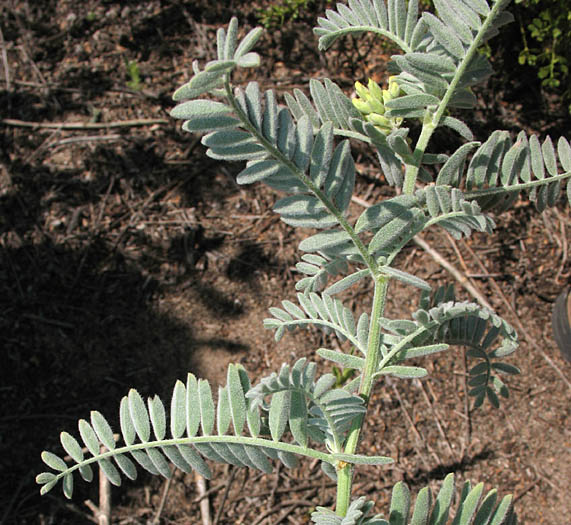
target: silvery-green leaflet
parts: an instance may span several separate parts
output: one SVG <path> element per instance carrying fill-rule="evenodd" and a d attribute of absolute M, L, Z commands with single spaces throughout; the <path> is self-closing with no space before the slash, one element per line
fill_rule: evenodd
<path fill-rule="evenodd" d="M 308 93 L 297 89 L 280 100 L 273 90 L 262 91 L 256 82 L 234 87 L 231 74 L 238 68 L 256 68 L 261 58 L 253 50 L 263 31 L 251 29 L 241 38 L 237 18 L 217 31 L 217 56 L 202 67 L 195 61 L 191 80 L 175 92 L 172 116 L 183 120 L 183 130 L 200 134 L 211 158 L 246 163 L 236 180 L 239 184 L 264 183 L 281 193 L 273 208 L 289 226 L 313 229 L 300 244 L 298 292 L 271 309 L 265 327 L 275 331 L 275 340 L 297 327 L 314 327 L 338 338 L 347 352 L 323 348 L 316 351 L 323 360 L 355 372 L 350 382 L 339 386 L 333 373 L 317 374 L 317 365 L 303 358 L 254 383 L 242 365 L 229 365 L 226 384 L 214 394 L 208 381 L 191 375 L 176 384 L 167 406 L 157 396 L 146 401 L 133 389 L 120 401 L 121 442 L 116 442 L 107 420 L 98 411 L 79 423 L 79 439 L 64 431 L 60 440 L 71 463 L 48 451 L 41 456 L 51 470 L 36 476 L 43 495 L 61 481 L 65 495 L 71 498 L 76 473 L 89 482 L 98 466 L 115 486 L 137 475 L 136 463 L 151 473 L 171 477 L 173 466 L 210 477 L 210 461 L 271 472 L 276 461 L 293 468 L 304 457 L 319 459 L 324 473 L 338 482 L 335 509 L 317 507 L 311 519 L 321 525 L 384 524 L 445 524 L 450 516 L 455 525 L 517 523 L 509 495 L 498 501 L 495 489 L 484 495 L 482 485 L 465 484 L 456 503 L 452 475 L 447 477 L 433 504 L 428 488 L 419 491 L 413 506 L 408 488 L 401 482 L 394 487 L 390 509 L 382 515 L 372 515 L 373 503 L 352 494 L 353 468 L 392 463 L 391 457 L 359 455 L 358 444 L 373 386 L 383 374 L 404 379 L 425 377 L 426 369 L 408 361 L 463 345 L 472 361 L 468 383 L 475 407 L 487 400 L 496 408 L 509 391 L 502 378 L 519 370 L 503 360 L 518 347 L 517 333 L 503 318 L 477 304 L 456 300 L 452 286 L 435 289 L 427 282 L 394 266 L 396 257 L 414 236 L 436 225 L 459 239 L 475 231 L 491 233 L 495 225 L 490 213 L 508 209 L 522 192 L 541 211 L 555 204 L 564 187 L 571 202 L 571 148 L 566 138 L 552 139 L 498 131 L 478 142 L 465 122 L 448 114 L 450 110 L 473 108 L 476 100 L 471 88 L 492 74 L 487 58 L 477 50 L 512 19 L 505 0 L 433 0 L 437 13 L 421 12 L 417 0 L 352 0 L 326 12 L 314 30 L 324 51 L 342 37 L 368 32 L 392 41 L 402 52 L 392 57 L 384 87 L 372 82 L 358 83 L 353 101 L 331 80 L 310 80 Z M 371 205 L 355 220 L 349 219 L 348 210 L 358 174 L 350 148 L 355 141 L 367 143 L 378 156 L 380 172 L 396 196 Z M 392 279 L 406 283 L 418 296 L 418 307 L 410 319 L 385 318 L 385 303 Z M 373 294 L 371 310 L 355 314 L 337 295 L 365 279 L 372 281 Z M 442 125 L 455 130 L 466 142 L 451 154 L 426 153 L 433 131 Z M 413 137 L 408 126 L 418 122 L 421 132 Z"/>

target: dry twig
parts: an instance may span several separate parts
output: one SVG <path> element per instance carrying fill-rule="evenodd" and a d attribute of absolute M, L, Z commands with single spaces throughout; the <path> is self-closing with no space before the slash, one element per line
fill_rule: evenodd
<path fill-rule="evenodd" d="M 238 470 L 230 465 L 229 466 L 230 471 L 225 476 L 227 480 L 226 487 L 222 497 L 222 500 L 219 505 L 217 509 L 215 517 L 212 525 L 217 525 L 222 515 L 223 509 L 229 493 L 231 485 L 233 481 Z"/>
<path fill-rule="evenodd" d="M 438 252 L 431 247 L 428 242 L 417 235 L 413 239 L 413 241 L 431 256 L 437 263 L 448 271 L 481 305 L 492 310 L 494 310 L 490 304 L 480 291 L 475 287 L 465 275 L 450 263 Z"/>
<path fill-rule="evenodd" d="M 423 395 L 425 401 L 429 407 L 434 417 L 434 421 L 440 434 L 444 440 L 446 444 L 450 454 L 451 458 L 460 459 L 454 451 L 446 434 L 440 422 L 440 418 L 433 405 L 423 385 L 422 381 L 417 379 L 415 382 L 420 389 Z"/>
<path fill-rule="evenodd" d="M 283 511 L 274 523 L 276 524 L 281 522 L 285 518 L 297 507 L 302 506 L 313 507 L 316 503 L 313 501 L 297 499 L 293 500 L 282 500 L 279 504 L 264 512 L 252 525 L 259 525 L 269 516 L 278 512 L 280 508 L 287 507 L 285 511 Z"/>
<path fill-rule="evenodd" d="M 416 427 L 404 404 L 396 385 L 393 382 L 391 385 L 394 392 L 399 402 L 400 407 L 405 417 L 417 439 L 418 442 L 422 442 L 432 455 L 438 466 L 443 465 L 440 459 L 421 434 Z M 414 446 L 417 453 L 421 459 L 426 469 L 428 470 L 430 469 L 430 465 L 427 459 L 419 448 L 415 444 Z"/>
<path fill-rule="evenodd" d="M 6 45 L 1 27 L 0 28 L 0 44 L 2 48 L 1 52 L 2 54 L 2 59 L 4 67 L 4 74 L 6 85 L 7 91 L 9 92 L 11 91 L 11 87 L 10 72 L 8 59 Z"/>
<path fill-rule="evenodd" d="M 460 457 L 463 458 L 467 447 L 468 447 L 471 442 L 472 426 L 471 416 L 469 404 L 468 388 L 467 383 L 468 370 L 467 365 L 467 357 L 465 349 L 463 349 L 462 354 L 462 361 L 463 369 L 462 380 L 464 395 L 464 413 L 466 421 L 466 430 L 465 441 L 462 446 Z"/>
<path fill-rule="evenodd" d="M 49 145 L 51 147 L 56 147 L 65 145 L 70 144 L 87 142 L 110 141 L 120 140 L 123 136 L 116 134 L 111 135 L 85 135 L 63 139 L 60 140 Z"/>
<path fill-rule="evenodd" d="M 101 468 L 99 468 L 99 513 L 97 517 L 99 525 L 111 525 L 111 484 Z M 105 447 L 102 447 L 102 452 L 106 451 Z"/>
<path fill-rule="evenodd" d="M 158 507 L 155 515 L 150 525 L 158 525 L 160 521 L 160 517 L 164 508 L 172 481 L 173 477 L 171 476 L 165 480 L 164 485 L 163 493 Z"/>
<path fill-rule="evenodd" d="M 210 505 L 210 501 L 208 495 L 213 489 L 207 492 L 206 487 L 206 482 L 205 478 L 196 472 L 194 477 L 197 489 L 199 496 L 202 525 L 211 525 Z"/>
<path fill-rule="evenodd" d="M 170 121 L 166 119 L 136 119 L 120 121 L 114 121 L 105 123 L 83 122 L 33 122 L 14 119 L 1 119 L 0 124 L 13 127 L 36 128 L 40 128 L 62 130 L 75 130 L 98 129 L 121 128 L 146 126 L 168 124 Z"/>

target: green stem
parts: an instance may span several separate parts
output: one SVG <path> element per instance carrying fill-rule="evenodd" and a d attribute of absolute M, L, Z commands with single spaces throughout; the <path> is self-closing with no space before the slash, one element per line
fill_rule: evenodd
<path fill-rule="evenodd" d="M 374 375 L 377 369 L 381 354 L 382 334 L 379 319 L 384 315 L 388 286 L 390 278 L 384 275 L 376 275 L 375 280 L 375 285 L 373 303 L 371 315 L 367 353 L 359 390 L 359 394 L 368 403 L 374 381 Z M 338 469 L 336 513 L 340 516 L 345 516 L 350 504 L 353 474 L 353 466 L 347 464 Z M 351 428 L 344 452 L 348 454 L 355 454 L 358 445 L 361 429 L 365 419 L 364 415 L 355 420 Z"/>
<path fill-rule="evenodd" d="M 423 155 L 433 132 L 438 126 L 455 91 L 461 79 L 481 44 L 485 35 L 488 31 L 498 14 L 502 11 L 509 0 L 498 0 L 494 5 L 465 54 L 436 111 L 434 114 L 426 113 L 421 134 L 415 147 L 414 154 L 414 164 L 407 164 L 403 189 L 403 193 L 408 194 L 412 194 L 414 190 Z"/>
<path fill-rule="evenodd" d="M 412 52 L 413 50 L 407 43 L 407 42 L 391 31 L 377 27 L 365 25 L 359 26 L 352 26 L 345 29 L 338 30 L 335 32 L 339 37 L 353 33 L 360 33 L 369 32 L 385 38 L 393 42 L 406 53 Z"/>
<path fill-rule="evenodd" d="M 507 186 L 503 186 L 491 187 L 464 192 L 464 198 L 470 200 L 493 195 L 504 194 L 512 192 L 521 192 L 526 191 L 559 181 L 563 181 L 568 178 L 571 178 L 571 171 L 567 171 L 553 176 L 549 176 L 543 179 L 539 179 L 528 182 L 524 182 Z"/>
<path fill-rule="evenodd" d="M 256 447 L 260 447 L 287 452 L 311 458 L 318 459 L 324 462 L 333 463 L 332 454 L 291 443 L 278 442 L 264 438 L 226 435 L 206 435 L 204 436 L 184 437 L 143 442 L 132 444 L 106 451 L 76 463 L 65 470 L 58 473 L 55 478 L 58 480 L 80 468 L 105 459 L 111 459 L 117 456 L 127 454 L 139 450 L 145 451 L 154 448 L 161 448 L 167 446 L 216 443 L 220 443 L 233 444 Z"/>
<path fill-rule="evenodd" d="M 413 154 L 414 160 L 414 164 L 407 164 L 403 186 L 403 193 L 411 195 L 414 192 L 416 180 L 419 172 L 423 156 L 432 134 L 436 128 L 432 121 L 429 113 L 424 121 L 421 133 L 418 140 Z"/>

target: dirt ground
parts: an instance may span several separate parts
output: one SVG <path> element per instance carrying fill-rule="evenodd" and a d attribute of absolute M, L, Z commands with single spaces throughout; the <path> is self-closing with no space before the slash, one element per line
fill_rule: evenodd
<path fill-rule="evenodd" d="M 0 144 L 0 524 L 81 524 L 94 522 L 85 500 L 98 501 L 97 484 L 78 483 L 71 503 L 57 489 L 41 499 L 35 481 L 42 449 L 59 450 L 58 432 L 75 429 L 77 420 L 98 409 L 116 424 L 119 399 L 133 386 L 143 394 L 168 396 L 176 378 L 185 378 L 188 371 L 221 383 L 228 362 L 242 362 L 253 377 L 261 377 L 297 356 L 317 357 L 314 350 L 333 341 L 313 332 L 293 333 L 276 345 L 261 325 L 269 307 L 294 295 L 300 233 L 284 225 L 270 209 L 278 194 L 261 186 L 239 187 L 234 180 L 240 166 L 217 163 L 207 158 L 198 138 L 185 133 L 168 115 L 172 92 L 189 78 L 192 60 L 214 57 L 214 29 L 237 12 L 246 28 L 256 24 L 256 8 L 269 2 L 54 0 L 5 1 L 0 4 Z M 571 224 L 569 208 L 563 204 L 539 216 L 526 200 L 500 218 L 493 237 L 476 235 L 465 242 L 454 242 L 440 231 L 425 239 L 455 265 L 519 331 L 522 345 L 511 360 L 523 373 L 509 380 L 511 395 L 497 411 L 488 406 L 472 412 L 465 401 L 465 361 L 459 349 L 425 362 L 431 376 L 421 382 L 392 381 L 379 384 L 373 396 L 373 414 L 364 432 L 363 451 L 395 457 L 395 466 L 358 471 L 355 493 L 377 501 L 377 510 L 386 512 L 392 484 L 404 479 L 415 492 L 427 483 L 436 488 L 448 472 L 513 494 L 522 524 L 565 524 L 571 512 L 568 484 L 571 477 L 571 366 L 562 359 L 552 338 L 550 316 L 554 299 L 571 280 L 568 252 Z M 295 469 L 276 468 L 271 476 L 218 466 L 207 490 L 215 523 L 306 524 L 313 506 L 333 504 L 335 489 L 316 464 L 306 464 Z M 312 32 L 316 10 L 267 34 L 259 46 L 264 65 L 249 75 L 280 93 L 295 88 L 306 89 L 309 78 L 329 75 L 349 93 L 354 80 L 373 76 L 381 81 L 388 50 L 370 41 L 355 46 L 350 39 L 321 57 Z M 480 140 L 495 128 L 569 136 L 569 116 L 555 98 L 542 99 L 533 76 L 519 70 L 500 44 L 493 55 L 496 68 L 516 76 L 494 78 L 478 92 L 479 108 L 467 119 Z M 139 479 L 113 490 L 113 524 L 201 524 L 198 490 L 194 477 L 178 472 L 171 483 L 140 473 Z M 356 195 L 370 203 L 391 193 L 368 151 L 355 149 L 359 174 Z M 415 244 L 404 250 L 400 266 L 439 286 L 452 278 Z M 415 306 L 409 289 L 393 286 L 386 316 L 408 316 Z M 368 306 L 370 291 L 365 285 L 346 298 L 358 311 Z M 454 136 L 437 135 L 438 148 L 454 143 Z M 352 215 L 363 210 L 354 202 Z"/>

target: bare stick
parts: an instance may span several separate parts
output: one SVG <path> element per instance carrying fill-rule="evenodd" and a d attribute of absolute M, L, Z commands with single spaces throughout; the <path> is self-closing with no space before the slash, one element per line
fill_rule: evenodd
<path fill-rule="evenodd" d="M 417 439 L 417 441 L 424 443 L 425 447 L 427 448 L 434 458 L 438 466 L 442 465 L 442 461 L 440 459 L 424 438 L 417 429 L 411 417 L 405 407 L 401 396 L 397 388 L 394 383 L 391 383 L 392 388 L 399 402 L 400 407 L 405 417 Z M 414 446 L 426 469 L 429 470 L 430 466 L 428 461 L 420 449 L 415 444 Z"/>
<path fill-rule="evenodd" d="M 275 499 L 275 494 L 277 489 L 278 489 L 280 478 L 281 462 L 278 462 L 273 485 L 269 496 L 267 502 L 268 500 L 268 506 L 270 507 L 274 505 Z"/>
<path fill-rule="evenodd" d="M 441 436 L 444 440 L 446 444 L 450 454 L 451 458 L 459 459 L 454 451 L 446 434 L 440 422 L 440 418 L 433 405 L 421 381 L 417 379 L 415 382 L 420 389 L 423 395 L 425 401 L 429 407 L 434 417 L 435 422 L 438 430 Z"/>
<path fill-rule="evenodd" d="M 97 517 L 99 525 L 111 525 L 111 487 L 108 479 L 101 468 L 99 468 L 99 512 Z M 101 450 L 103 452 L 107 451 L 106 447 L 102 447 Z"/>
<path fill-rule="evenodd" d="M 568 243 L 566 235 L 566 225 L 568 222 L 566 218 L 554 207 L 555 212 L 558 217 L 560 221 L 561 242 L 562 256 L 562 261 L 559 269 L 554 279 L 557 284 L 559 283 L 559 280 L 563 272 L 564 266 L 568 259 Z"/>
<path fill-rule="evenodd" d="M 284 500 L 270 509 L 264 512 L 252 525 L 258 525 L 262 523 L 267 517 L 278 512 L 282 507 L 287 507 L 277 519 L 274 523 L 277 524 L 281 522 L 285 518 L 297 507 L 302 506 L 313 507 L 316 503 L 311 501 L 305 500 Z"/>
<path fill-rule="evenodd" d="M 85 135 L 63 139 L 51 144 L 50 143 L 50 147 L 56 147 L 68 144 L 85 142 L 108 141 L 120 140 L 123 136 L 116 134 L 111 135 Z"/>
<path fill-rule="evenodd" d="M 227 499 L 231 485 L 237 472 L 237 468 L 232 468 L 232 466 L 228 467 L 232 469 L 227 476 L 228 481 L 220 504 L 218 507 L 213 523 L 213 525 L 217 525 L 220 519 L 222 514 L 223 508 Z"/>
<path fill-rule="evenodd" d="M 465 442 L 462 444 L 461 457 L 462 460 L 469 444 L 471 442 L 472 426 L 471 416 L 469 404 L 469 400 L 467 382 L 468 371 L 467 362 L 467 357 L 465 349 L 463 347 L 462 351 L 463 379 L 464 403 L 464 413 L 466 421 Z"/>
<path fill-rule="evenodd" d="M 111 490 L 109 481 L 104 474 L 102 469 L 99 467 L 99 506 L 95 505 L 92 501 L 88 499 L 84 503 L 91 511 L 93 514 L 93 518 L 89 518 L 99 525 L 111 525 Z M 106 451 L 105 447 L 101 447 L 102 452 Z"/>
<path fill-rule="evenodd" d="M 165 119 L 139 119 L 109 122 L 105 123 L 81 122 L 37 122 L 23 121 L 15 119 L 1 119 L 0 124 L 13 127 L 36 128 L 67 130 L 103 129 L 147 126 L 163 124 L 167 124 L 170 122 Z"/>
<path fill-rule="evenodd" d="M 273 525 L 277 525 L 290 517 L 290 514 L 298 507 L 302 506 L 313 507 L 314 503 L 308 500 L 286 500 L 279 505 L 284 506 L 290 503 L 292 504 L 287 508 L 279 515 Z"/>
<path fill-rule="evenodd" d="M 478 289 L 476 289 L 465 275 L 445 259 L 440 253 L 435 250 L 423 239 L 417 235 L 413 239 L 413 241 L 431 256 L 435 261 L 449 272 L 481 305 L 491 310 L 493 309 L 491 305 Z"/>
<path fill-rule="evenodd" d="M 3 34 L 1 27 L 0 28 L 0 44 L 2 47 L 2 59 L 4 67 L 5 80 L 7 89 L 9 93 L 11 90 L 11 86 L 10 75 L 9 64 L 7 54 L 6 46 Z"/>
<path fill-rule="evenodd" d="M 158 524 L 165 504 L 167 499 L 168 494 L 172 481 L 173 477 L 171 477 L 166 479 L 164 485 L 163 493 L 158 507 L 155 515 L 151 523 L 152 525 L 156 525 Z"/>
<path fill-rule="evenodd" d="M 206 481 L 204 477 L 199 474 L 195 472 L 195 481 L 197 489 L 200 498 L 200 509 L 201 513 L 202 525 L 211 525 L 210 503 L 206 487 Z"/>

